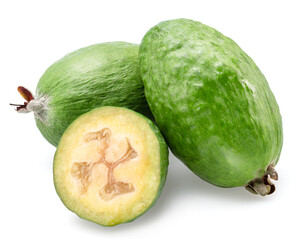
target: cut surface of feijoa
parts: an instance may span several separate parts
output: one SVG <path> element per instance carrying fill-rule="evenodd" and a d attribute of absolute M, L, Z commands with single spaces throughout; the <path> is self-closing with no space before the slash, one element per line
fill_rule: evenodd
<path fill-rule="evenodd" d="M 82 218 L 106 226 L 111 226 L 130 221 L 141 215 L 153 205 L 161 192 L 166 178 L 168 163 L 168 151 L 166 143 L 157 128 L 150 120 L 135 112 L 124 108 L 112 107 L 102 107 L 91 111 L 77 118 L 65 132 L 60 141 L 54 160 L 54 181 L 57 192 L 65 206 Z"/>

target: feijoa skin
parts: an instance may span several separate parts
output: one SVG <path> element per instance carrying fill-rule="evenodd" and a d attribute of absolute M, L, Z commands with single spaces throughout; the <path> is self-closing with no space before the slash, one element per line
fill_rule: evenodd
<path fill-rule="evenodd" d="M 153 206 L 160 195 L 166 179 L 168 164 L 168 148 L 160 132 L 153 122 L 140 114 L 125 108 L 113 107 L 100 107 L 78 117 L 65 131 L 60 141 L 54 158 L 53 169 L 54 182 L 57 193 L 66 207 L 80 217 L 105 226 L 113 226 L 118 224 L 132 221 L 144 213 Z"/>
<path fill-rule="evenodd" d="M 203 179 L 217 186 L 226 187 L 246 186 L 247 190 L 264 195 L 272 193 L 275 189 L 274 185 L 270 182 L 269 177 L 276 180 L 278 177 L 274 167 L 278 162 L 282 146 L 282 121 L 277 102 L 264 76 L 251 58 L 232 40 L 216 30 L 201 23 L 186 19 L 177 19 L 159 23 L 148 31 L 142 40 L 139 52 L 139 58 L 146 97 L 157 124 L 173 153 L 196 174 Z"/>
<path fill-rule="evenodd" d="M 72 121 L 82 114 L 100 106 L 112 106 L 125 107 L 141 113 L 150 118 L 152 117 L 144 95 L 144 87 L 140 75 L 139 69 L 138 54 L 139 46 L 135 44 L 123 42 L 108 42 L 94 45 L 80 49 L 65 56 L 48 68 L 39 81 L 37 87 L 35 97 L 24 87 L 17 88 L 27 102 L 22 105 L 17 105 L 17 111 L 22 112 L 34 111 L 36 123 L 41 133 L 52 145 L 57 146 L 60 138 L 64 131 Z"/>

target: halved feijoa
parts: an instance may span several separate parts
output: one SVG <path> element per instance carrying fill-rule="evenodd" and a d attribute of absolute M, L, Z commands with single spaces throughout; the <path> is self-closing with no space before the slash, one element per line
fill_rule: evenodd
<path fill-rule="evenodd" d="M 141 215 L 151 207 L 159 196 L 166 179 L 168 163 L 168 148 L 159 130 L 153 123 L 142 115 L 128 109 L 116 107 L 100 107 L 85 114 L 76 119 L 65 131 L 59 143 L 54 160 L 54 181 L 56 190 L 65 206 L 82 218 L 102 225 L 111 226 L 131 221 Z"/>

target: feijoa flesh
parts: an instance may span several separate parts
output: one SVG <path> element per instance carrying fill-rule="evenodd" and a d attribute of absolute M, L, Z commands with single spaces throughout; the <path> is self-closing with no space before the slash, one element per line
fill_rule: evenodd
<path fill-rule="evenodd" d="M 264 76 L 251 58 L 232 40 L 216 30 L 201 23 L 186 19 L 177 19 L 159 23 L 148 31 L 142 40 L 139 52 L 139 57 L 146 98 L 157 124 L 173 153 L 179 158 L 196 174 L 203 179 L 217 186 L 226 187 L 244 186 L 252 192 L 264 195 L 271 193 L 276 189 L 270 180 L 279 178 L 274 168 L 278 161 L 282 146 L 282 121 L 277 102 Z"/>
<path fill-rule="evenodd" d="M 168 149 L 163 137 L 154 123 L 140 114 L 125 108 L 113 107 L 100 107 L 78 117 L 65 131 L 60 141 L 54 158 L 53 171 L 55 187 L 57 192 L 65 206 L 82 218 L 106 226 L 111 226 L 131 221 L 146 212 L 157 201 L 166 179 L 168 163 Z"/>
<path fill-rule="evenodd" d="M 141 113 L 150 118 L 152 117 L 144 95 L 143 84 L 140 76 L 139 69 L 138 54 L 139 46 L 135 44 L 123 42 L 108 42 L 94 45 L 80 49 L 65 56 L 48 68 L 39 81 L 36 90 L 35 97 L 25 87 L 18 87 L 19 91 L 26 101 L 24 104 L 17 105 L 17 112 L 29 112 L 33 110 L 37 126 L 42 134 L 52 145 L 57 146 L 60 138 L 64 131 L 72 121 L 82 114 L 100 106 L 112 106 L 125 107 Z"/>

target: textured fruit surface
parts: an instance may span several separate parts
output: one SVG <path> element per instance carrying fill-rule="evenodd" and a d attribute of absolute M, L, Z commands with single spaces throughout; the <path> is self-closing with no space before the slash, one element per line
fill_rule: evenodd
<path fill-rule="evenodd" d="M 76 51 L 67 55 L 55 63 L 44 73 L 39 82 L 36 91 L 35 100 L 42 102 L 44 106 L 43 110 L 35 114 L 36 122 L 39 129 L 45 138 L 56 147 L 60 138 L 64 131 L 73 120 L 80 115 L 97 107 L 104 106 L 114 106 L 125 107 L 141 113 L 151 118 L 151 114 L 144 96 L 143 84 L 139 73 L 138 54 L 139 45 L 122 42 L 112 42 L 110 43 L 96 44 Z"/>
<path fill-rule="evenodd" d="M 282 146 L 282 123 L 279 108 L 264 76 L 253 61 L 234 41 L 212 28 L 195 21 L 184 19 L 177 19 L 160 23 L 148 31 L 142 41 L 139 52 L 139 58 L 146 97 L 157 124 L 173 153 L 179 158 L 196 174 L 205 180 L 219 186 L 226 187 L 243 186 L 255 178 L 262 177 L 269 165 L 274 166 L 278 161 Z"/>
<path fill-rule="evenodd" d="M 65 206 L 82 218 L 107 226 L 115 225 L 133 220 L 148 210 L 155 202 L 159 196 L 166 179 L 168 163 L 168 149 L 164 139 L 155 125 L 142 115 L 128 109 L 115 107 L 100 107 L 81 116 L 74 121 L 63 134 L 57 149 L 54 160 L 54 181 L 57 192 Z"/>

